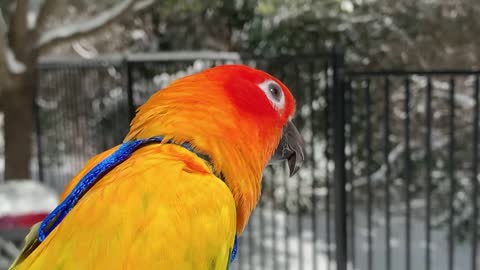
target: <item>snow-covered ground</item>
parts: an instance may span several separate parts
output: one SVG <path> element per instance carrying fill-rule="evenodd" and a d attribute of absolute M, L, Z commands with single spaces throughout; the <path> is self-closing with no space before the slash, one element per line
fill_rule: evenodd
<path fill-rule="evenodd" d="M 239 238 L 240 248 L 237 259 L 233 266 L 234 270 L 247 269 L 304 269 L 331 270 L 335 269 L 334 256 L 335 243 L 334 245 L 335 234 L 333 221 L 335 217 L 331 216 L 330 249 L 330 262 L 327 255 L 327 241 L 326 218 L 324 211 L 317 213 L 316 230 L 316 242 L 313 241 L 312 220 L 310 216 L 306 216 L 301 219 L 301 238 L 299 234 L 299 223 L 296 215 L 285 215 L 282 211 L 274 210 L 273 216 L 270 209 L 257 209 L 254 214 L 244 234 Z M 373 252 L 373 269 L 367 269 L 367 256 L 368 252 L 367 237 L 367 215 L 365 210 L 358 208 L 356 214 L 355 239 L 355 270 L 385 270 L 385 223 L 380 212 L 374 214 L 375 226 L 372 232 Z M 391 245 L 392 270 L 405 270 L 405 217 L 392 217 L 391 224 Z M 426 250 L 425 233 L 425 224 L 423 220 L 412 219 L 411 230 L 411 269 L 420 270 L 425 269 L 425 254 Z M 448 270 L 448 240 L 446 227 L 439 230 L 432 230 L 431 255 L 431 269 Z M 470 243 L 468 239 L 467 242 L 455 242 L 455 270 L 471 270 L 471 254 Z M 353 269 L 351 262 L 349 262 L 349 269 Z M 314 245 L 316 252 L 314 256 Z"/>
<path fill-rule="evenodd" d="M 58 197 L 57 193 L 36 181 L 28 180 L 24 180 L 22 181 L 10 181 L 0 184 L 0 217 L 10 215 L 17 215 L 48 212 L 54 209 L 57 204 Z"/>
<path fill-rule="evenodd" d="M 58 195 L 55 191 L 43 185 L 37 181 L 29 180 L 21 180 L 19 181 L 9 181 L 5 183 L 0 183 L 0 218 L 4 218 L 30 214 L 42 214 L 50 212 L 57 205 Z M 19 246 L 2 238 L 0 233 L 0 270 L 6 269 L 11 262 L 16 256 L 19 251 Z M 7 228 L 0 228 L 0 230 Z"/>

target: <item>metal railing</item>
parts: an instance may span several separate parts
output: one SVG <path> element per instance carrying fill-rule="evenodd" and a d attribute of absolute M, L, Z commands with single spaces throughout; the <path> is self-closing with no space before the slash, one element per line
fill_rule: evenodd
<path fill-rule="evenodd" d="M 413 71 L 393 71 L 349 72 L 346 81 L 347 102 L 349 106 L 347 119 L 349 152 L 349 207 L 351 215 L 349 222 L 349 244 L 352 265 L 361 269 L 427 269 L 472 269 L 478 269 L 478 177 L 479 71 L 459 70 Z M 355 253 L 360 226 L 365 230 L 366 254 Z M 362 225 L 358 225 L 359 212 L 366 215 Z M 374 260 L 380 256 L 386 260 Z"/>
<path fill-rule="evenodd" d="M 210 52 L 106 57 L 94 60 L 51 59 L 42 61 L 39 67 L 40 78 L 36 103 L 40 177 L 59 191 L 90 157 L 122 141 L 137 106 L 141 104 L 155 91 L 164 87 L 172 80 L 211 66 L 228 63 L 243 63 L 270 72 L 288 85 L 297 100 L 296 124 L 300 129 L 307 143 L 307 160 L 304 167 L 294 179 L 288 179 L 285 167 L 267 168 L 264 175 L 262 197 L 240 241 L 239 255 L 233 269 L 367 269 L 407 269 L 454 269 L 469 270 L 478 269 L 478 121 L 478 71 L 445 70 L 441 71 L 398 71 L 360 72 L 347 70 L 342 52 L 336 51 L 327 54 L 262 58 L 232 53 L 218 54 Z"/>

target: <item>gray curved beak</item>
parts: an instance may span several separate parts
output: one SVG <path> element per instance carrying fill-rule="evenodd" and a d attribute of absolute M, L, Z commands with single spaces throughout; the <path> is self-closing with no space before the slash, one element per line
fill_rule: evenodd
<path fill-rule="evenodd" d="M 298 130 L 292 122 L 288 121 L 287 125 L 283 129 L 283 133 L 280 141 L 269 163 L 270 164 L 280 161 L 286 160 L 289 168 L 290 177 L 297 173 L 301 166 L 305 158 L 304 153 L 304 142 Z"/>

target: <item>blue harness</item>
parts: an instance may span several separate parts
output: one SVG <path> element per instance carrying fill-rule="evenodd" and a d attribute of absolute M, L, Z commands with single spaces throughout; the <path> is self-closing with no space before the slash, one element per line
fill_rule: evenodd
<path fill-rule="evenodd" d="M 132 140 L 124 143 L 113 153 L 100 162 L 87 173 L 81 179 L 65 199 L 43 220 L 39 228 L 38 239 L 41 242 L 52 232 L 71 210 L 82 196 L 104 175 L 131 156 L 135 150 L 149 143 L 158 143 L 163 141 L 164 137 L 162 136 L 157 136 L 153 138 Z M 188 143 L 182 143 L 181 146 L 211 164 L 211 160 L 208 156 L 198 152 Z M 238 249 L 238 245 L 237 236 L 235 236 L 233 248 L 230 255 L 230 262 L 233 262 L 236 256 Z M 173 140 L 168 140 L 166 144 L 173 144 Z"/>

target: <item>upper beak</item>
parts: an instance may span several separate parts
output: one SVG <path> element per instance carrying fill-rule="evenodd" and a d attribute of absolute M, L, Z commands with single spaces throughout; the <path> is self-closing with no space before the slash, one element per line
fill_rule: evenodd
<path fill-rule="evenodd" d="M 304 153 L 304 142 L 299 132 L 295 126 L 290 120 L 287 124 L 283 129 L 283 133 L 280 141 L 269 163 L 271 163 L 275 161 L 286 160 L 289 168 L 290 176 L 293 176 L 300 168 L 305 158 Z"/>

